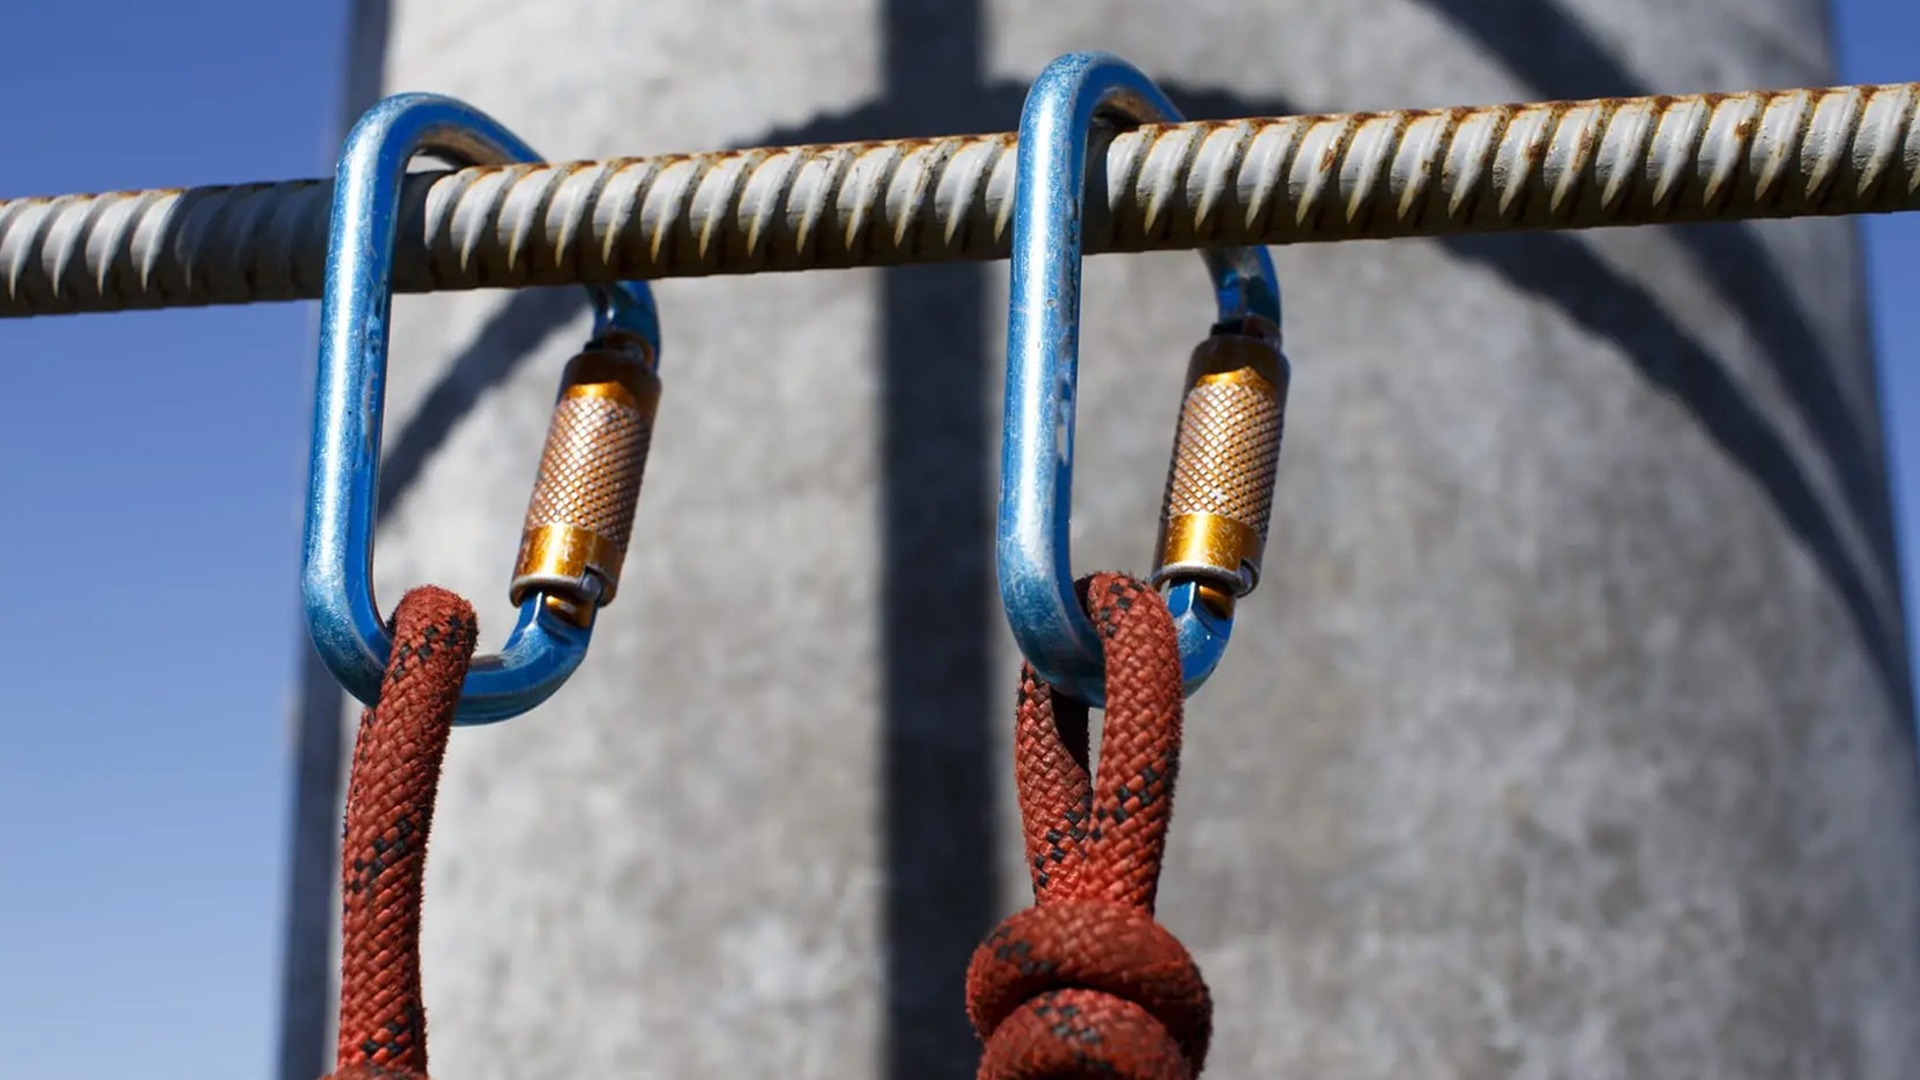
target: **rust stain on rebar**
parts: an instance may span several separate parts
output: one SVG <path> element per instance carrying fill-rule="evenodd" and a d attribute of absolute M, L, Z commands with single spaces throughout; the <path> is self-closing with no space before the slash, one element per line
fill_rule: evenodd
<path fill-rule="evenodd" d="M 1233 152 L 1197 154 L 1162 180 L 1209 187 L 1234 183 L 1262 135 L 1283 139 L 1245 225 L 1247 241 L 1277 244 L 1499 229 L 1637 223 L 1919 207 L 1920 189 L 1909 145 L 1918 83 L 1829 88 L 1604 98 L 1383 112 L 1319 113 L 1145 126 L 1129 136 L 1133 150 L 1150 155 L 1158 138 L 1198 140 L 1235 130 Z M 1005 255 L 1005 154 L 1018 148 L 1017 132 L 1002 132 L 549 163 L 493 165 L 410 175 L 408 200 L 422 199 L 431 187 L 458 200 L 460 214 L 442 207 L 427 224 L 433 244 L 459 247 L 460 258 L 422 269 L 402 290 L 561 282 L 601 268 L 595 249 L 640 258 L 659 277 L 863 265 L 901 258 L 967 259 Z M 248 301 L 282 288 L 258 267 L 292 258 L 300 295 L 316 295 L 327 206 L 311 194 L 326 178 L 286 182 L 0 199 L 6 249 L 15 272 L 0 303 L 6 314 Z M 117 236 L 138 236 L 184 201 L 196 206 L 194 251 L 220 250 L 233 276 L 185 298 L 161 293 L 181 252 L 95 244 L 98 222 L 110 222 Z M 1771 168 L 1801 160 L 1760 203 L 1734 183 L 1706 203 L 1689 196 L 1647 200 L 1671 176 L 1708 164 L 1737 176 L 1764 163 L 1747 161 L 1762 138 Z M 1575 194 L 1602 153 L 1631 168 L 1610 178 L 1598 220 Z M 582 216 L 606 183 L 622 172 L 620 192 L 635 205 L 610 219 Z M 1432 144 L 1413 173 L 1392 171 L 1414 124 Z M 1651 123 L 1642 141 L 1609 143 L 1609 130 L 1630 109 L 1634 133 Z M 68 291 L 75 283 L 108 280 L 135 291 L 102 297 Z M 735 238 L 769 227 L 786 246 L 769 265 L 764 244 Z M 1153 235 L 1127 241 L 1159 247 L 1182 229 L 1163 219 Z M 558 216 L 550 210 L 560 184 L 585 197 Z M 1293 179 L 1305 176 L 1314 205 L 1291 205 Z M 968 242 L 983 208 L 993 218 L 984 244 Z M 1340 169 L 1367 181 L 1365 191 L 1341 191 Z M 767 199 L 807 212 L 806 222 L 789 222 Z M 125 200 L 140 208 L 132 217 L 101 212 Z M 238 230 L 262 219 L 279 223 L 270 234 Z M 1879 117 L 1888 94 L 1898 96 L 1894 118 Z M 890 202 L 902 184 L 913 187 L 904 206 Z M 1871 193 L 1845 179 L 1872 174 Z M 1121 203 L 1111 213 L 1138 215 L 1142 205 Z M 757 191 L 751 215 L 739 201 Z M 498 227 L 510 205 L 514 228 Z"/>

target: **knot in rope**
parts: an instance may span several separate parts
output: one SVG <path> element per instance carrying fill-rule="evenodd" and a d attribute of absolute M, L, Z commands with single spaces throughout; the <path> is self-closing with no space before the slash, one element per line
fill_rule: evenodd
<path fill-rule="evenodd" d="M 1089 764 L 1089 719 L 1086 705 L 1054 691 L 1029 667 L 1023 669 L 1016 716 L 1015 757 L 1017 786 L 1036 905 L 1004 920 L 977 949 L 968 968 L 968 1016 L 986 1045 L 978 1080 L 1192 1080 L 1202 1068 L 1211 1032 L 1211 999 L 1197 966 L 1175 937 L 1152 918 L 1177 773 L 1182 721 L 1181 671 L 1174 625 L 1158 593 L 1126 575 L 1102 573 L 1081 580 L 1081 598 L 1105 647 L 1107 702 L 1096 778 Z"/>
<path fill-rule="evenodd" d="M 336 1067 L 329 1080 L 424 1080 L 427 1068 L 426 1021 L 421 989 L 419 953 L 420 908 L 427 845 L 438 782 L 455 711 L 475 647 L 478 626 L 471 605 L 451 592 L 428 586 L 408 592 L 396 609 L 391 626 L 393 645 L 377 705 L 363 711 L 355 741 L 342 849 L 342 963 Z"/>

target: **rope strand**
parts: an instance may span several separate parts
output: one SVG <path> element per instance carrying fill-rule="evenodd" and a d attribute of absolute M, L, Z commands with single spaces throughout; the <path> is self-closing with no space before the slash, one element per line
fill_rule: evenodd
<path fill-rule="evenodd" d="M 1096 574 L 1079 582 L 1083 599 L 1106 651 L 1106 706 L 1097 771 L 1089 768 L 1089 709 L 1046 685 L 1030 667 L 1023 669 L 1016 713 L 1015 770 L 1035 905 L 1004 920 L 976 950 L 967 975 L 968 1012 L 985 1045 L 979 1080 L 1192 1080 L 1203 1066 L 1211 1031 L 1211 998 L 1195 962 L 1176 938 L 1152 918 L 1171 813 L 1182 737 L 1181 673 L 1175 628 L 1161 596 L 1141 581 L 1119 574 Z"/>
<path fill-rule="evenodd" d="M 1024 670 L 1016 715 L 1016 769 L 1036 904 L 1002 922 L 977 949 L 968 972 L 967 1011 L 985 1043 L 979 1080 L 1194 1080 L 1204 1063 L 1211 1030 L 1211 998 L 1196 965 L 1179 941 L 1152 918 L 1177 777 L 1182 731 L 1181 664 L 1172 620 L 1158 592 L 1130 576 L 1103 573 L 1080 582 L 1082 597 L 1107 652 L 1107 704 L 1097 768 L 1089 768 L 1089 711 Z M 341 1008 L 334 1080 L 427 1080 L 427 1015 L 421 992 L 419 936 L 422 886 L 436 790 L 458 699 L 473 653 L 478 629 L 471 605 L 446 590 L 422 587 L 404 597 L 393 618 L 394 645 L 377 704 L 363 713 L 356 738 L 344 831 Z"/>
<path fill-rule="evenodd" d="M 478 626 L 470 603 L 445 590 L 428 587 L 410 591 L 401 601 L 392 620 L 393 645 L 378 704 L 363 712 L 357 733 L 349 785 L 342 851 L 342 963 L 338 1049 L 332 1080 L 424 1080 L 427 1073 L 426 1015 L 421 992 L 419 945 L 420 912 L 426 853 L 437 787 L 455 709 L 475 647 Z"/>

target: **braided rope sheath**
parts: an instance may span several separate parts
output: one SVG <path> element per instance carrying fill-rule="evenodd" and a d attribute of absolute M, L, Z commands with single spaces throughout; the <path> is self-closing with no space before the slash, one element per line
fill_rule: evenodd
<path fill-rule="evenodd" d="M 1085 239 L 1088 252 L 1178 249 L 1218 244 L 1276 244 L 1458 233 L 1920 210 L 1920 83 L 1670 97 L 1666 96 L 1158 125 L 1115 136 L 1106 151 L 1105 190 L 1089 194 Z M 394 286 L 410 292 L 1005 258 L 1009 249 L 1016 138 L 1007 134 L 761 149 L 584 163 L 475 168 L 408 178 Z M 0 200 L 0 317 L 314 298 L 322 291 L 331 184 L 309 181 Z"/>
<path fill-rule="evenodd" d="M 1196 966 L 1179 942 L 1152 918 L 1178 766 L 1182 709 L 1177 639 L 1164 602 L 1149 586 L 1122 574 L 1101 574 L 1081 581 L 1088 609 L 1107 653 L 1108 697 L 1097 782 L 1088 776 L 1088 709 L 1052 691 L 1028 668 L 1023 673 L 1017 718 L 1016 767 L 1037 904 L 1003 922 L 977 950 L 968 973 L 968 1011 L 986 1043 L 980 1080 L 1078 1080 L 1192 1080 L 1203 1063 L 1210 1034 L 1211 1000 Z M 425 1080 L 428 1061 L 419 961 L 420 903 L 435 792 L 460 691 L 474 651 L 477 627 L 471 605 L 443 589 L 423 588 L 407 593 L 393 617 L 394 646 L 378 704 L 364 712 L 356 739 L 343 846 L 343 952 L 338 1057 L 330 1080 Z"/>
<path fill-rule="evenodd" d="M 477 625 L 472 606 L 451 592 L 430 587 L 409 591 L 395 611 L 392 629 L 394 643 L 378 704 L 364 711 L 358 729 L 349 786 L 342 851 L 343 941 L 339 1035 L 334 1080 L 424 1080 L 427 1068 L 426 1021 L 420 981 L 419 934 L 422 885 L 435 795 L 455 710 L 476 643 Z"/>
<path fill-rule="evenodd" d="M 1172 808 L 1182 731 L 1181 671 L 1173 622 L 1159 594 L 1138 580 L 1119 574 L 1095 574 L 1079 583 L 1106 655 L 1106 701 L 1097 777 L 1088 777 L 1088 707 L 1048 687 L 1030 667 L 1023 668 L 1016 719 L 1014 765 L 1036 904 L 1002 922 L 975 951 L 967 976 L 968 1012 L 985 1045 L 978 1080 L 1193 1080 L 1203 1065 L 1211 1031 L 1211 997 L 1190 954 L 1152 915 Z"/>

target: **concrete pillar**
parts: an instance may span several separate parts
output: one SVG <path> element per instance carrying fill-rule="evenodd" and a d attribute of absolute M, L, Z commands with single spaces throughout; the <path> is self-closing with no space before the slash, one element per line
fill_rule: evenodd
<path fill-rule="evenodd" d="M 1906 1078 L 1920 1073 L 1920 850 L 1910 696 L 1854 231 L 1844 221 L 1344 245 L 1279 251 L 1296 377 L 1266 577 L 1220 673 L 1194 702 L 1161 916 L 1196 952 L 1219 1001 L 1211 1076 L 1236 1077 Z M 581 675 L 539 713 L 454 737 L 430 865 L 426 977 L 437 1076 L 967 1078 L 977 1050 L 963 1019 L 961 971 L 978 935 L 1025 900 L 1007 743 L 1015 659 L 993 595 L 991 548 L 1006 269 L 996 265 L 664 282 L 666 391 L 626 580 Z M 1059 51 L 1106 47 L 1142 65 L 1197 117 L 1828 83 L 1824 4 L 1806 0 L 1727 5 L 1660 0 L 1189 0 L 1026 5 L 1007 0 L 762 0 L 750 5 L 396 1 L 382 30 L 386 89 L 434 89 L 474 101 L 556 158 L 1013 128 L 1028 79 Z M 484 646 L 509 627 L 504 585 L 555 378 L 586 327 L 582 304 L 565 291 L 403 298 L 396 306 L 381 596 L 433 580 L 480 604 Z M 1081 567 L 1146 568 L 1181 368 L 1209 313 L 1197 259 L 1179 254 L 1092 260 L 1085 295 L 1076 549 Z"/>

